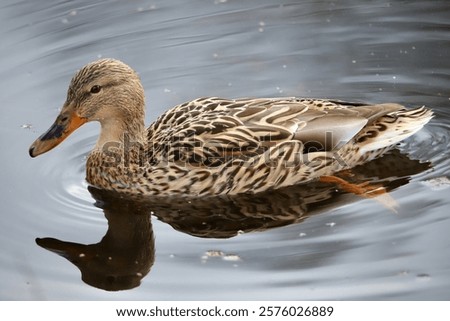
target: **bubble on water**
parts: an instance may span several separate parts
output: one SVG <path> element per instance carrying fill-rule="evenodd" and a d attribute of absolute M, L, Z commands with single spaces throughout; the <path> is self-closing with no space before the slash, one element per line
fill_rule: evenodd
<path fill-rule="evenodd" d="M 330 222 L 325 224 L 327 225 L 325 226 L 333 227 L 337 224 L 334 222 Z"/>
<path fill-rule="evenodd" d="M 301 232 L 300 234 L 299 232 L 299 237 L 305 237 L 307 234 L 303 232 Z"/>
<path fill-rule="evenodd" d="M 20 126 L 22 127 L 20 128 L 27 129 L 31 129 L 32 128 L 32 124 L 24 124 Z"/>

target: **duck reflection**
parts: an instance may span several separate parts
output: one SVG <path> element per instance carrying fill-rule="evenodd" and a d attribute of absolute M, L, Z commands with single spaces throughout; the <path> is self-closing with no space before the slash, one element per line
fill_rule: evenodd
<path fill-rule="evenodd" d="M 134 288 L 140 285 L 140 281 L 149 271 L 154 262 L 155 253 L 153 229 L 148 209 L 141 203 L 124 199 L 118 197 L 93 188 L 88 189 L 96 200 L 95 206 L 102 208 L 108 223 L 108 230 L 99 243 L 89 245 L 63 241 L 52 238 L 36 238 L 36 243 L 40 246 L 58 254 L 67 259 L 79 268 L 84 282 L 95 287 L 110 291 L 114 291 Z"/>
<path fill-rule="evenodd" d="M 99 243 L 86 245 L 49 238 L 39 238 L 35 240 L 39 246 L 63 256 L 80 269 L 83 281 L 92 286 L 110 291 L 129 289 L 139 286 L 142 278 L 148 274 L 155 260 L 155 243 L 151 220 L 151 214 L 179 231 L 198 237 L 209 238 L 229 238 L 243 232 L 260 231 L 300 222 L 312 215 L 359 198 L 341 191 L 335 184 L 316 182 L 311 184 L 294 186 L 253 195 L 242 195 L 195 198 L 191 197 L 154 197 L 143 200 L 89 187 L 90 192 L 96 201 L 95 205 L 103 209 L 105 216 L 108 221 L 108 230 Z M 360 184 L 366 182 L 380 186 L 389 191 L 409 182 L 411 175 L 417 174 L 430 168 L 430 164 L 411 159 L 395 150 L 383 157 L 354 168 L 349 172 L 339 173 L 338 176 L 353 184 Z"/>

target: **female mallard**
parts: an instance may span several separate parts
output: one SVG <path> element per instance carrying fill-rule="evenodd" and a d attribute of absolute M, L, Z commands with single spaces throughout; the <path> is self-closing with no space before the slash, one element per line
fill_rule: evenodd
<path fill-rule="evenodd" d="M 98 188 L 141 195 L 163 195 L 180 194 L 199 195 L 253 193 L 311 181 L 374 159 L 392 148 L 395 144 L 420 130 L 432 117 L 432 112 L 424 107 L 407 110 L 403 106 L 393 103 L 373 105 L 316 99 L 285 98 L 243 99 L 200 98 L 177 106 L 167 111 L 145 130 L 144 123 L 144 91 L 139 78 L 135 71 L 122 62 L 112 59 L 101 59 L 85 66 L 77 72 L 71 81 L 63 108 L 50 129 L 37 139 L 28 150 L 33 158 L 55 147 L 77 128 L 89 121 L 99 121 L 101 125 L 100 136 L 87 161 L 87 181 Z"/>

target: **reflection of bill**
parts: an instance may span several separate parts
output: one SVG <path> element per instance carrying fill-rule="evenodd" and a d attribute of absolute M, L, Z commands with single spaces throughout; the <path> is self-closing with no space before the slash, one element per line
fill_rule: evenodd
<path fill-rule="evenodd" d="M 301 222 L 312 215 L 357 199 L 338 190 L 335 185 L 319 182 L 314 182 L 306 185 L 298 185 L 255 194 L 245 194 L 230 196 L 186 197 L 150 197 L 144 198 L 120 194 L 89 187 L 89 191 L 97 201 L 96 205 L 102 208 L 108 223 L 108 230 L 99 243 L 88 245 L 57 240 L 52 238 L 37 238 L 37 244 L 66 258 L 80 269 L 83 281 L 92 286 L 110 291 L 129 289 L 139 286 L 141 279 L 148 274 L 155 259 L 155 246 L 150 212 L 160 220 L 171 225 L 174 229 L 197 237 L 212 238 L 229 238 L 241 233 L 265 230 Z M 380 158 L 339 174 L 355 185 L 368 183 L 381 186 L 388 191 L 408 183 L 410 176 L 424 171 L 430 168 L 430 164 L 411 159 L 395 150 Z"/>
<path fill-rule="evenodd" d="M 93 195 L 97 199 L 96 205 L 102 208 L 108 223 L 108 230 L 99 243 L 88 245 L 63 241 L 52 238 L 41 238 L 35 239 L 38 245 L 60 255 L 70 261 L 80 269 L 83 281 L 92 286 L 110 291 L 114 291 L 134 288 L 140 285 L 141 279 L 147 275 L 154 262 L 155 252 L 153 231 L 148 210 L 140 204 L 132 201 L 112 197 L 107 194 L 98 193 Z"/>

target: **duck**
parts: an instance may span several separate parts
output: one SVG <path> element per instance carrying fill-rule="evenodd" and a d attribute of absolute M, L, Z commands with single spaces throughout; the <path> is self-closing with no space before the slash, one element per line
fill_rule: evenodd
<path fill-rule="evenodd" d="M 162 196 L 185 195 L 191 196 L 253 194 L 320 180 L 327 181 L 337 172 L 344 171 L 382 156 L 404 140 L 419 131 L 433 116 L 433 112 L 426 107 L 406 108 L 402 105 L 394 103 L 373 104 L 349 102 L 331 99 L 289 97 L 228 99 L 216 97 L 202 97 L 178 105 L 166 111 L 146 129 L 144 88 L 137 72 L 119 59 L 105 58 L 89 63 L 76 72 L 70 82 L 66 99 L 56 119 L 49 129 L 33 142 L 29 150 L 29 156 L 35 157 L 49 151 L 58 145 L 79 127 L 88 122 L 97 121 L 101 126 L 99 138 L 86 160 L 86 181 L 96 188 L 138 196 Z"/>

